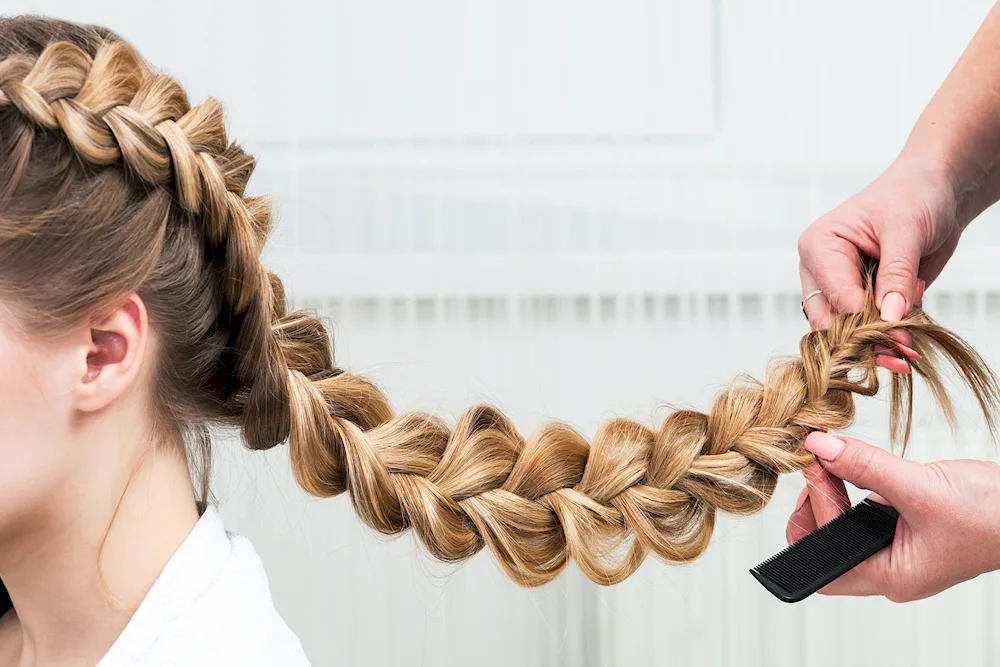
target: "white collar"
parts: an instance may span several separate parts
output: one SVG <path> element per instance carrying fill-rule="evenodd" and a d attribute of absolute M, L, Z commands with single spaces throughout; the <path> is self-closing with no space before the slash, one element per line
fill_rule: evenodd
<path fill-rule="evenodd" d="M 232 553 L 232 544 L 221 517 L 213 505 L 208 505 L 193 529 L 171 558 L 122 633 L 98 666 L 130 664 L 133 651 L 154 643 L 160 630 L 182 615 L 206 589 L 226 564 Z"/>

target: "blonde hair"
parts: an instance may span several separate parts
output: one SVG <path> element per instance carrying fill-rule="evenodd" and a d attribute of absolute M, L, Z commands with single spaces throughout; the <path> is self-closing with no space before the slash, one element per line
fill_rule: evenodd
<path fill-rule="evenodd" d="M 393 414 L 385 395 L 370 381 L 335 367 L 331 338 L 321 320 L 308 312 L 288 312 L 281 281 L 259 259 L 272 225 L 268 201 L 244 195 L 255 161 L 226 137 L 222 107 L 212 99 L 192 108 L 177 81 L 152 69 L 127 43 L 103 29 L 32 17 L 0 20 L 0 294 L 16 306 L 20 317 L 41 335 L 75 323 L 135 291 L 146 301 L 152 325 L 163 341 L 157 379 L 155 424 L 207 450 L 211 425 L 238 425 L 248 448 L 266 449 L 287 441 L 295 477 L 306 492 L 322 498 L 348 493 L 362 521 L 380 533 L 395 534 L 411 529 L 434 556 L 447 562 L 469 558 L 487 545 L 510 578 L 524 586 L 539 586 L 559 575 L 572 557 L 590 580 L 611 585 L 633 574 L 649 553 L 671 563 L 695 560 L 709 544 L 717 511 L 743 516 L 760 511 L 772 496 L 779 474 L 800 470 L 813 460 L 801 444 L 810 431 L 845 429 L 854 419 L 854 395 L 873 396 L 881 386 L 872 350 L 879 345 L 895 348 L 889 329 L 906 328 L 923 358 L 910 362 L 953 422 L 954 416 L 939 370 L 944 360 L 955 367 L 978 401 L 992 432 L 998 401 L 997 381 L 981 358 L 960 338 L 916 311 L 898 325 L 880 321 L 872 293 L 873 266 L 863 267 L 869 297 L 864 312 L 839 316 L 831 328 L 804 336 L 798 357 L 773 362 L 763 381 L 742 377 L 718 396 L 709 412 L 673 411 L 656 430 L 627 418 L 602 425 L 592 443 L 566 424 L 553 423 L 527 438 L 499 411 L 486 405 L 468 409 L 453 428 L 429 413 Z M 892 434 L 906 442 L 912 415 L 912 377 L 892 376 Z"/>

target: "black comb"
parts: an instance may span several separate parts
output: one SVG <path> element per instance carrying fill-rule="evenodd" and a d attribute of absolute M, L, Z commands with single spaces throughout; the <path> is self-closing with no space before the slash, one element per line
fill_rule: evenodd
<path fill-rule="evenodd" d="M 6 589 L 1 580 L 0 583 L 0 618 L 8 611 L 13 608 L 12 602 Z"/>
<path fill-rule="evenodd" d="M 819 590 L 893 542 L 899 513 L 892 507 L 867 499 L 847 510 L 839 517 L 821 527 L 749 571 L 770 592 L 784 602 L 798 602 Z"/>

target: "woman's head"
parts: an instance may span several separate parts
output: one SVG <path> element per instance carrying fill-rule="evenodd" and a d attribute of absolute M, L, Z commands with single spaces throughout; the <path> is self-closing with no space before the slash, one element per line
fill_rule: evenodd
<path fill-rule="evenodd" d="M 14 352 L 13 334 L 41 352 L 73 332 L 102 341 L 101 322 L 130 306 L 150 326 L 131 342 L 141 346 L 155 339 L 158 353 L 144 358 L 149 372 L 147 427 L 159 440 L 195 436 L 206 422 L 240 425 L 251 448 L 268 448 L 288 435 L 287 367 L 272 325 L 285 313 L 279 282 L 268 277 L 258 258 L 271 226 L 268 202 L 243 196 L 255 161 L 226 137 L 222 108 L 214 99 L 192 107 L 178 82 L 155 71 L 128 45 L 107 30 L 36 18 L 0 19 L 0 301 L 5 307 L 4 346 L 45 381 L 51 381 L 53 359 L 40 352 L 41 366 L 31 367 L 32 356 Z M 33 441 L 46 435 L 27 433 L 23 424 L 19 436 Z M 7 391 L 17 391 L 13 381 L 4 384 Z M 4 429 L 2 438 L 13 437 L 14 430 Z M 30 420 L 39 429 L 45 420 Z"/>
<path fill-rule="evenodd" d="M 630 420 L 615 420 L 600 429 L 592 445 L 568 426 L 554 424 L 525 439 L 505 416 L 486 406 L 471 407 L 452 430 L 432 415 L 414 413 L 393 417 L 386 399 L 370 382 L 335 368 L 330 337 L 320 320 L 305 312 L 287 313 L 281 282 L 259 260 L 272 223 L 267 201 L 244 195 L 255 161 L 226 137 L 222 107 L 212 99 L 192 107 L 178 82 L 153 70 L 131 47 L 106 30 L 34 18 L 0 19 L 0 362 L 5 372 L 0 389 L 0 537 L 16 512 L 28 516 L 48 490 L 72 488 L 83 467 L 112 478 L 124 473 L 123 465 L 105 452 L 73 446 L 80 428 L 131 425 L 124 438 L 156 448 L 182 444 L 204 452 L 211 425 L 238 426 L 248 447 L 263 450 L 288 440 L 294 475 L 307 492 L 324 498 L 348 491 L 363 522 L 385 534 L 412 529 L 434 555 L 447 561 L 470 557 L 488 544 L 509 576 L 523 585 L 539 585 L 557 576 L 572 556 L 591 579 L 610 584 L 630 575 L 650 552 L 670 561 L 692 560 L 707 548 L 716 511 L 757 512 L 768 501 L 779 473 L 800 469 L 810 460 L 801 443 L 810 430 L 844 428 L 853 418 L 853 394 L 870 395 L 879 389 L 872 348 L 895 345 L 870 296 L 866 313 L 841 317 L 829 331 L 813 332 L 802 341 L 802 358 L 776 364 L 764 383 L 742 382 L 722 394 L 709 413 L 676 411 L 656 431 Z M 996 382 L 965 343 L 917 314 L 905 323 L 925 358 L 913 367 L 941 390 L 931 352 L 938 349 L 961 368 L 989 417 L 996 408 Z M 900 406 L 908 384 L 895 381 L 894 397 Z"/>

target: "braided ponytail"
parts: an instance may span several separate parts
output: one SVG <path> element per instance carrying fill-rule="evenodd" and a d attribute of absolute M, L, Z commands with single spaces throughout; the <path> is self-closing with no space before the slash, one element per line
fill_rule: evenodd
<path fill-rule="evenodd" d="M 384 396 L 371 383 L 350 374 L 323 377 L 319 364 L 332 357 L 318 321 L 302 316 L 285 334 L 301 346 L 297 359 L 311 358 L 312 364 L 290 364 L 292 416 L 289 446 L 295 476 L 306 491 L 321 498 L 348 492 L 362 521 L 380 533 L 395 534 L 411 528 L 433 556 L 445 561 L 462 560 L 488 545 L 507 574 L 522 586 L 538 586 L 556 577 L 572 557 L 590 580 L 605 585 L 618 583 L 634 572 L 649 553 L 669 562 L 688 562 L 700 556 L 709 544 L 717 511 L 744 516 L 761 511 L 774 491 L 779 474 L 801 470 L 814 459 L 801 445 L 811 430 L 842 430 L 852 423 L 855 412 L 853 395 L 874 396 L 881 388 L 873 350 L 880 345 L 896 349 L 888 330 L 898 327 L 908 330 L 922 358 L 911 362 L 915 373 L 925 380 L 951 423 L 955 416 L 939 372 L 942 358 L 953 366 L 976 397 L 992 434 L 999 398 L 996 379 L 980 357 L 965 342 L 918 311 L 897 325 L 882 321 L 874 304 L 874 266 L 864 270 L 868 297 L 864 312 L 839 316 L 830 329 L 806 334 L 800 343 L 800 357 L 772 362 L 763 383 L 744 376 L 719 395 L 708 414 L 684 409 L 670 414 L 656 431 L 629 419 L 616 419 L 602 426 L 591 444 L 565 424 L 553 423 L 526 439 L 502 413 L 483 405 L 466 410 L 453 430 L 431 414 L 410 413 L 393 418 Z M 912 376 L 892 376 L 891 432 L 896 440 L 908 441 L 912 408 Z"/>
<path fill-rule="evenodd" d="M 799 358 L 774 361 L 762 382 L 742 377 L 718 396 L 709 412 L 677 410 L 655 429 L 625 418 L 602 425 L 592 443 L 565 424 L 553 423 L 526 438 L 504 414 L 486 405 L 468 409 L 453 428 L 431 414 L 393 414 L 386 398 L 371 381 L 336 368 L 330 335 L 321 320 L 306 312 L 289 313 L 280 278 L 267 272 L 259 257 L 272 227 L 268 201 L 244 196 L 255 161 L 226 137 L 222 108 L 214 99 L 192 108 L 178 83 L 148 66 L 129 45 L 105 30 L 31 18 L 0 20 L 0 297 L 16 305 L 28 327 L 41 331 L 70 326 L 132 291 L 143 297 L 159 342 L 154 421 L 167 434 L 208 446 L 211 425 L 238 426 L 248 447 L 262 450 L 287 441 L 294 474 L 305 492 L 323 498 L 348 493 L 362 521 L 381 534 L 397 534 L 411 529 L 435 558 L 462 561 L 488 546 L 506 573 L 521 586 L 540 586 L 556 577 L 572 558 L 595 583 L 614 584 L 631 575 L 650 553 L 668 562 L 690 562 L 708 548 L 717 512 L 750 515 L 767 505 L 780 474 L 800 470 L 813 460 L 801 444 L 810 431 L 845 429 L 854 418 L 854 395 L 875 396 L 880 386 L 873 350 L 878 345 L 895 348 L 889 329 L 906 328 L 922 358 L 910 362 L 953 422 L 955 417 L 939 374 L 942 361 L 951 362 L 976 397 L 992 431 L 999 398 L 996 378 L 966 343 L 918 311 L 894 325 L 881 321 L 874 304 L 872 267 L 865 270 L 868 299 L 864 312 L 839 316 L 829 330 L 808 333 L 801 341 Z M 892 433 L 905 444 L 910 430 L 912 377 L 892 376 Z"/>

